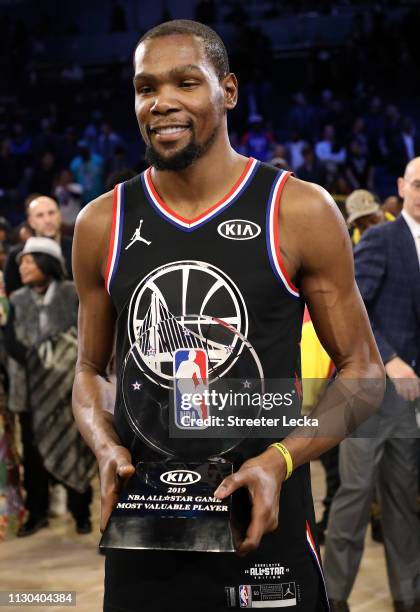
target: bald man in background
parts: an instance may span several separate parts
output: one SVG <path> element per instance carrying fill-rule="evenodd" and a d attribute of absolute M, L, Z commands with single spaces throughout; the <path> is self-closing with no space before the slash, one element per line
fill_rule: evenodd
<path fill-rule="evenodd" d="M 347 439 L 340 444 L 339 466 L 341 483 L 332 503 L 329 519 L 324 562 L 325 576 L 333 612 L 349 612 L 347 601 L 357 574 L 363 551 L 364 538 L 370 515 L 370 506 L 375 484 L 378 484 L 383 526 L 384 542 L 389 584 L 395 612 L 420 612 L 420 531 L 416 504 L 419 440 L 419 431 L 416 421 L 416 412 L 420 415 L 420 156 L 408 163 L 403 177 L 398 178 L 398 192 L 403 201 L 402 213 L 394 222 L 377 225 L 366 231 L 354 251 L 356 280 L 367 309 L 373 331 L 388 377 L 387 392 L 381 409 L 377 416 L 378 431 L 375 438 L 356 437 Z"/>
<path fill-rule="evenodd" d="M 49 197 L 40 195 L 36 197 L 28 203 L 26 210 L 27 222 L 34 231 L 36 236 L 47 237 L 53 239 L 60 244 L 61 248 L 66 264 L 68 278 L 72 279 L 71 255 L 72 245 L 72 239 L 61 235 L 61 225 L 62 221 L 61 212 L 58 203 L 53 199 Z M 17 255 L 22 251 L 24 245 L 20 244 L 10 250 L 5 266 L 4 274 L 6 293 L 9 295 L 14 291 L 22 286 L 18 265 L 16 259 Z"/>

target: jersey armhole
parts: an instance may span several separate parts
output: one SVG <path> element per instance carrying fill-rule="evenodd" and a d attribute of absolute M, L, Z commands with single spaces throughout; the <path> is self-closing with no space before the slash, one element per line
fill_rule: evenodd
<path fill-rule="evenodd" d="M 273 183 L 270 193 L 266 216 L 266 240 L 268 255 L 271 267 L 275 276 L 286 290 L 288 294 L 296 298 L 300 298 L 300 293 L 298 289 L 292 282 L 285 267 L 281 254 L 279 239 L 278 215 L 280 200 L 283 188 L 286 182 L 292 173 L 288 171 L 281 171 L 276 177 Z"/>
<path fill-rule="evenodd" d="M 105 278 L 105 287 L 108 293 L 110 294 L 112 282 L 117 268 L 120 254 L 122 237 L 124 206 L 124 183 L 119 183 L 114 187 L 113 194 L 113 203 L 112 224 L 108 250 L 108 254 Z"/>

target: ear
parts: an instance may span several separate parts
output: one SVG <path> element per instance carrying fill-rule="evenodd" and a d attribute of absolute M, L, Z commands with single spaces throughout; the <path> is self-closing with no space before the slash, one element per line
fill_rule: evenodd
<path fill-rule="evenodd" d="M 221 82 L 221 86 L 224 91 L 224 106 L 226 110 L 232 110 L 236 106 L 238 98 L 238 84 L 237 79 L 234 73 L 228 73 Z"/>
<path fill-rule="evenodd" d="M 398 191 L 399 195 L 402 199 L 404 199 L 405 183 L 405 179 L 401 177 L 400 176 L 397 180 Z"/>

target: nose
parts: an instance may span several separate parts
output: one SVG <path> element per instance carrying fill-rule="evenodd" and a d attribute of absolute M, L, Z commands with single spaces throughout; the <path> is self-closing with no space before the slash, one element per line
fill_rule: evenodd
<path fill-rule="evenodd" d="M 181 107 L 179 102 L 174 95 L 173 88 L 169 88 L 165 87 L 160 89 L 157 93 L 154 99 L 150 110 L 152 114 L 157 115 L 163 114 L 164 115 L 181 110 Z"/>

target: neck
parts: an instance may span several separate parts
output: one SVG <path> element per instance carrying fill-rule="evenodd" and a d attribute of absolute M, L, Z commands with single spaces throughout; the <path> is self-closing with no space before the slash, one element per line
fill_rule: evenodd
<path fill-rule="evenodd" d="M 51 239 L 55 241 L 59 244 L 60 244 L 61 238 L 61 233 L 59 230 L 55 236 L 46 236 L 42 234 L 37 232 L 36 235 L 38 237 L 46 237 Z"/>
<path fill-rule="evenodd" d="M 221 129 L 221 134 L 206 153 L 183 171 L 159 171 L 154 168 L 152 170 L 152 179 L 156 189 L 164 201 L 170 206 L 179 212 L 183 212 L 187 214 L 199 214 L 203 210 L 215 203 L 224 196 L 238 179 L 246 166 L 248 159 L 236 152 L 229 143 L 227 132 Z"/>
<path fill-rule="evenodd" d="M 49 285 L 47 282 L 43 282 L 45 283 L 39 284 L 31 285 L 31 288 L 35 293 L 40 294 L 44 294 L 47 290 Z"/>
<path fill-rule="evenodd" d="M 403 206 L 403 210 L 406 215 L 414 222 L 418 224 L 420 224 L 420 219 L 416 219 L 407 209 L 407 208 Z"/>

